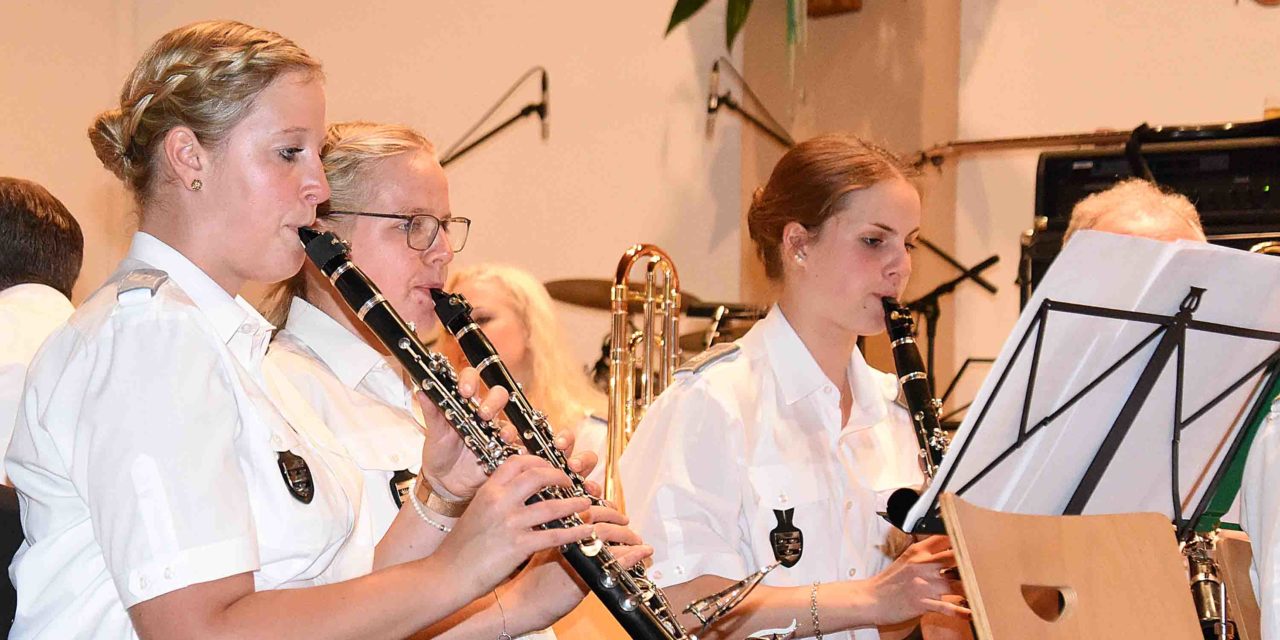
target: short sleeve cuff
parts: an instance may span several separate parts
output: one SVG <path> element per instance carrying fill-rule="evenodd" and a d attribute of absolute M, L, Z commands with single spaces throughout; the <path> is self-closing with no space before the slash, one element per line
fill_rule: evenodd
<path fill-rule="evenodd" d="M 134 605 L 191 585 L 258 570 L 260 566 L 256 540 L 246 536 L 185 550 L 167 557 L 158 559 L 120 575 L 113 576 L 122 601 L 126 609 Z"/>
<path fill-rule="evenodd" d="M 661 589 L 684 583 L 702 575 L 714 575 L 733 580 L 741 579 L 759 567 L 747 569 L 742 559 L 737 555 L 724 553 L 681 556 L 677 559 L 670 559 L 654 563 L 647 574 Z"/>

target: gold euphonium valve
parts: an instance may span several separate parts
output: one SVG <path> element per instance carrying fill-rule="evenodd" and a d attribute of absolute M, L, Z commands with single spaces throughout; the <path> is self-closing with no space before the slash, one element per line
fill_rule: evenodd
<path fill-rule="evenodd" d="M 612 322 L 609 387 L 608 444 L 604 470 L 604 497 L 621 510 L 624 506 L 616 464 L 650 403 L 669 384 L 680 357 L 678 324 L 681 305 L 677 270 L 670 256 L 654 245 L 637 244 L 627 250 L 618 263 L 611 292 Z M 631 313 L 637 310 L 643 315 L 639 330 L 632 329 Z M 632 273 L 639 266 L 643 266 L 639 281 L 633 282 Z"/>

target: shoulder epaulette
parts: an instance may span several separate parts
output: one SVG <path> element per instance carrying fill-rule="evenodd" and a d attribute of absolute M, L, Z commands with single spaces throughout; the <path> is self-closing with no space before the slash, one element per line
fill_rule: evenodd
<path fill-rule="evenodd" d="M 127 300 L 135 300 L 143 297 L 139 294 L 127 295 L 133 292 L 145 292 L 145 299 L 153 298 L 163 284 L 169 277 L 165 271 L 154 269 L 137 269 L 125 274 L 117 287 L 117 299 L 123 302 Z"/>
<path fill-rule="evenodd" d="M 708 366 L 737 352 L 740 348 L 736 343 L 728 342 L 714 345 L 691 359 L 676 369 L 676 373 L 699 373 Z"/>

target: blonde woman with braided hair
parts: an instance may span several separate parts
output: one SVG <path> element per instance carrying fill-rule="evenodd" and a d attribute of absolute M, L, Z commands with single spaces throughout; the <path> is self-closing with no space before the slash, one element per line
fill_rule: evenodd
<path fill-rule="evenodd" d="M 485 475 L 448 426 L 423 421 L 435 408 L 405 385 L 404 372 L 314 266 L 308 262 L 299 273 L 276 289 L 269 315 L 281 328 L 266 357 L 306 399 L 363 474 L 365 513 L 374 539 L 393 540 L 404 533 L 394 524 L 414 498 L 434 509 L 430 517 L 448 527 L 485 482 Z M 399 312 L 425 336 L 437 323 L 430 289 L 443 287 L 454 253 L 465 247 L 470 220 L 452 215 L 447 181 L 431 143 L 419 133 L 405 126 L 364 122 L 343 122 L 330 125 L 321 156 L 331 189 L 330 201 L 320 208 L 315 226 L 334 233 L 350 244 L 352 258 Z M 586 596 L 553 553 L 538 554 L 517 576 L 489 595 L 428 629 L 426 635 L 455 637 L 498 637 L 503 630 L 519 633 L 548 627 Z M 625 518 L 615 510 L 593 507 L 586 514 L 603 540 L 633 545 L 622 553 L 627 562 L 639 561 L 645 552 L 634 533 L 624 527 Z M 431 549 L 392 546 L 397 552 L 377 556 L 376 564 L 403 562 Z M 594 453 L 570 457 L 570 465 L 585 473 L 596 463 Z M 573 449 L 572 432 L 557 441 L 563 450 Z M 469 392 L 479 388 L 478 380 L 468 379 Z M 554 637 L 548 630 L 535 637 Z"/>
<path fill-rule="evenodd" d="M 556 500 L 525 507 L 524 500 L 543 485 L 568 486 L 566 477 L 528 455 L 512 459 L 483 484 L 449 537 L 412 511 L 399 514 L 375 550 L 363 511 L 361 473 L 323 425 L 263 358 L 272 327 L 236 294 L 247 281 L 278 281 L 298 271 L 304 259 L 296 230 L 314 222 L 316 206 L 330 196 L 319 154 L 324 140 L 325 101 L 320 65 L 296 44 L 274 33 L 233 22 L 205 22 L 166 33 L 144 54 L 122 92 L 119 107 L 100 115 L 89 134 L 98 156 L 131 190 L 140 208 L 139 230 L 117 272 L 45 344 L 30 370 L 5 465 L 21 499 L 26 540 L 9 569 L 19 595 L 12 638 L 401 638 L 432 625 L 488 592 L 534 553 L 591 535 L 589 527 L 534 532 L 530 527 L 586 508 L 586 500 Z M 498 389 L 483 398 L 482 413 L 494 414 L 506 396 Z M 439 414 L 428 414 L 427 423 L 439 427 Z"/>
<path fill-rule="evenodd" d="M 472 316 L 489 338 L 534 407 L 546 414 L 551 425 L 559 432 L 574 435 L 576 449 L 602 455 L 606 446 L 607 397 L 591 383 L 582 367 L 571 360 L 568 345 L 555 314 L 552 300 L 545 287 L 527 271 L 508 265 L 486 263 L 463 268 L 449 275 L 446 291 L 464 295 L 474 308 Z M 442 330 L 438 349 L 457 366 L 465 365 L 466 360 L 455 340 Z M 592 481 L 601 482 L 604 468 L 597 466 L 589 477 Z"/>

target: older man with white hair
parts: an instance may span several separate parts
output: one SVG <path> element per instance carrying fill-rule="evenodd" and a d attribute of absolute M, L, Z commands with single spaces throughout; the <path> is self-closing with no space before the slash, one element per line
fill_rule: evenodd
<path fill-rule="evenodd" d="M 1184 240 L 1205 242 L 1206 238 L 1195 206 L 1183 195 L 1163 190 L 1151 182 L 1140 179 L 1131 179 L 1119 183 L 1104 191 L 1088 196 L 1076 204 L 1072 211 L 1070 222 L 1063 239 L 1064 245 L 1076 231 L 1087 229 L 1148 238 L 1164 241 Z"/>

